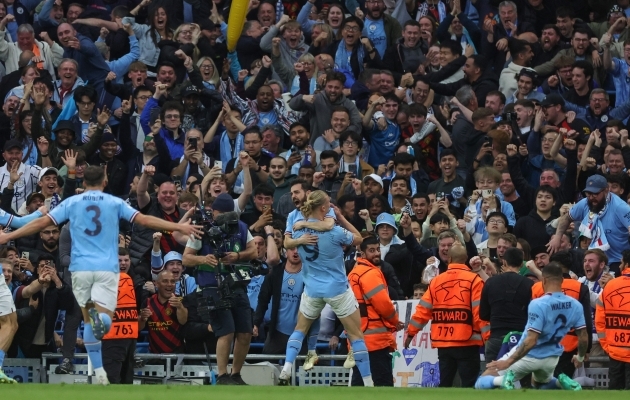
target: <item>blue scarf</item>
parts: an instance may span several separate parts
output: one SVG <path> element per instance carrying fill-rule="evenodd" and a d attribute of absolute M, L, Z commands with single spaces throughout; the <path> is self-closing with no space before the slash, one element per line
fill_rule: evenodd
<path fill-rule="evenodd" d="M 607 211 L 610 203 L 612 194 L 608 193 L 606 200 L 606 204 L 602 210 L 597 213 L 588 212 L 585 216 L 579 228 L 580 234 L 592 239 L 588 249 L 599 249 L 606 252 L 610 247 L 606 237 L 605 231 L 602 225 L 601 220 Z"/>
<path fill-rule="evenodd" d="M 474 52 L 474 54 L 478 54 L 476 47 L 468 32 L 466 28 L 464 26 L 462 36 L 460 40 L 462 47 L 462 54 L 464 54 L 466 46 L 466 44 L 468 44 L 473 48 Z M 450 38 L 456 41 L 457 41 L 457 39 L 455 34 L 453 34 Z"/>
<path fill-rule="evenodd" d="M 231 147 L 230 140 L 226 131 L 224 131 L 221 136 L 220 143 L 220 156 L 222 163 L 222 172 L 225 173 L 225 170 L 229 161 L 234 158 L 239 159 L 239 154 L 242 149 L 244 145 L 243 140 L 243 136 L 239 132 L 235 140 L 234 152 L 231 151 Z"/>
<path fill-rule="evenodd" d="M 360 158 L 357 154 L 355 162 L 356 168 L 356 178 L 358 179 L 362 179 L 362 171 L 360 165 Z M 340 164 L 339 173 L 347 172 L 345 167 L 345 163 L 342 155 L 340 159 Z"/>
<path fill-rule="evenodd" d="M 412 196 L 416 194 L 417 192 L 417 185 L 415 179 L 411 176 L 409 179 L 409 183 L 411 187 L 411 194 Z M 389 191 L 388 189 L 388 200 L 389 204 L 393 207 L 393 197 Z M 391 181 L 396 175 L 394 172 L 390 179 L 390 184 L 391 186 Z"/>
<path fill-rule="evenodd" d="M 346 76 L 346 81 L 344 85 L 345 88 L 351 88 L 356 79 L 353 72 L 351 64 L 351 59 L 353 50 L 349 52 L 346 48 L 344 40 L 339 43 L 335 56 L 335 70 L 342 73 Z M 364 47 L 360 42 L 356 44 L 357 48 L 357 55 L 359 68 L 359 72 L 363 72 L 363 61 L 365 57 L 365 52 Z"/>

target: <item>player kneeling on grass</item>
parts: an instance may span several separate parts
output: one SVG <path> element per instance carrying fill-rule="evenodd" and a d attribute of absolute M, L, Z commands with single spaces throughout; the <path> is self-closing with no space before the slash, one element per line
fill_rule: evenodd
<path fill-rule="evenodd" d="M 587 351 L 588 337 L 582 305 L 576 300 L 562 293 L 563 276 L 561 267 L 553 262 L 544 267 L 542 274 L 542 283 L 546 294 L 538 299 L 532 300 L 528 308 L 528 321 L 518 346 L 514 347 L 511 351 L 499 360 L 491 362 L 487 365 L 487 369 L 482 376 L 478 378 L 474 388 L 481 389 L 489 389 L 500 387 L 509 390 L 514 389 L 514 382 L 532 373 L 532 386 L 539 389 L 550 389 L 581 390 L 581 386 L 565 374 L 560 374 L 557 379 L 553 377 L 554 370 L 564 349 L 560 342 L 569 331 L 574 328 L 578 339 L 578 354 L 574 356 L 573 361 L 576 367 L 581 366 Z"/>

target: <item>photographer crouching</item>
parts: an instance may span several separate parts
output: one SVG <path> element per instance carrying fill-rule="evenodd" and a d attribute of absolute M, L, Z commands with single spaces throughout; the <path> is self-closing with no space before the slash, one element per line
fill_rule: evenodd
<path fill-rule="evenodd" d="M 203 225 L 205 233 L 202 239 L 189 239 L 183 255 L 183 264 L 188 267 L 196 267 L 197 282 L 201 290 L 199 294 L 199 314 L 205 322 L 209 323 L 217 339 L 216 355 L 219 375 L 216 384 L 225 385 L 245 385 L 240 372 L 249 349 L 252 332 L 252 313 L 247 294 L 248 272 L 241 273 L 239 267 L 257 257 L 257 250 L 247 225 L 239 220 L 234 210 L 234 200 L 227 194 L 220 194 L 212 204 L 212 212 L 202 210 L 192 218 Z M 228 375 L 227 370 L 231 347 L 234 341 L 234 352 L 231 375 Z"/>

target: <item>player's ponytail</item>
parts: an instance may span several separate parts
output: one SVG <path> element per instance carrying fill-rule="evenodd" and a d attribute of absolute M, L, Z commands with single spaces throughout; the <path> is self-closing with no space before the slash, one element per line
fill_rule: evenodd
<path fill-rule="evenodd" d="M 328 195 L 324 191 L 320 190 L 317 190 L 312 192 L 308 195 L 307 199 L 304 204 L 300 209 L 305 217 L 309 217 L 317 208 L 323 206 L 327 199 L 328 199 Z"/>

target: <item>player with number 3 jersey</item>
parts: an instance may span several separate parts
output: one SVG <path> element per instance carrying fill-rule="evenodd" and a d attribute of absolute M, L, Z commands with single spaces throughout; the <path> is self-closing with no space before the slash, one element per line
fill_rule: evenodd
<path fill-rule="evenodd" d="M 72 240 L 70 270 L 72 274 L 73 293 L 82 311 L 85 323 L 84 342 L 95 371 L 95 379 L 93 383 L 108 385 L 107 377 L 103 367 L 101 352 L 101 340 L 111 326 L 113 313 L 116 309 L 119 274 L 118 253 L 119 220 L 122 219 L 160 231 L 178 231 L 186 235 L 202 233 L 198 227 L 185 223 L 175 223 L 144 215 L 132 208 L 124 200 L 102 192 L 107 185 L 107 177 L 102 167 L 89 166 L 84 173 L 85 190 L 82 194 L 73 196 L 65 200 L 46 216 L 36 219 L 16 231 L 6 234 L 0 233 L 0 243 L 4 244 L 9 241 L 36 233 L 53 223 L 57 225 L 69 221 Z"/>
<path fill-rule="evenodd" d="M 578 354 L 572 358 L 576 368 L 582 364 L 588 348 L 588 335 L 583 308 L 579 301 L 562 293 L 563 274 L 560 265 L 552 261 L 543 270 L 543 287 L 546 295 L 531 301 L 528 310 L 528 320 L 518 345 L 501 359 L 489 363 L 485 372 L 476 382 L 475 389 L 490 389 L 499 387 L 510 390 L 514 389 L 514 383 L 531 373 L 533 387 L 541 389 L 581 390 L 581 386 L 565 374 L 560 374 L 556 380 L 553 375 L 560 356 L 564 350 L 560 342 L 571 329 L 575 329 L 578 340 Z"/>

